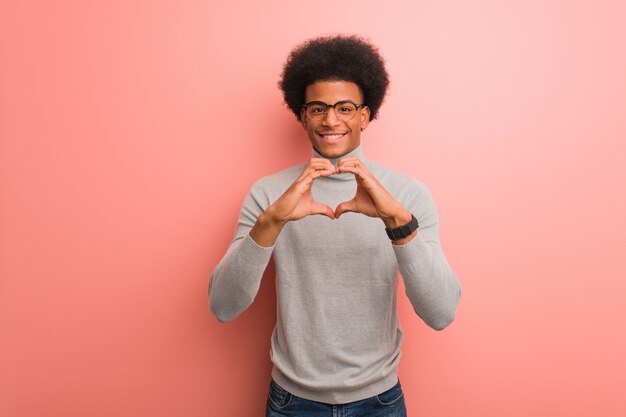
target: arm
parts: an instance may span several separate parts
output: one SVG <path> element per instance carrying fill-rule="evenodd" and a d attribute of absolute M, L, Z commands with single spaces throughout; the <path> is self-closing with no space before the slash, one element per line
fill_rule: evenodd
<path fill-rule="evenodd" d="M 251 305 L 258 292 L 261 280 L 274 248 L 274 243 L 280 231 L 268 225 L 264 220 L 263 212 L 269 203 L 263 188 L 261 179 L 252 186 L 243 203 L 235 231 L 235 236 L 223 258 L 214 269 L 209 282 L 209 297 L 211 310 L 219 322 L 225 323 L 237 317 Z M 260 245 L 252 237 L 255 231 L 258 235 Z"/>
<path fill-rule="evenodd" d="M 297 220 L 308 215 L 320 214 L 335 218 L 332 208 L 314 201 L 311 190 L 315 178 L 335 174 L 335 168 L 329 160 L 321 158 L 313 158 L 305 165 L 301 174 L 277 201 L 270 205 L 269 197 L 263 188 L 263 179 L 256 181 L 244 201 L 235 232 L 235 236 L 224 257 L 216 267 L 209 282 L 209 294 L 211 310 L 218 320 L 223 323 L 235 318 L 251 305 L 259 289 L 261 280 L 275 246 L 276 239 L 287 222 Z"/>
<path fill-rule="evenodd" d="M 437 208 L 430 192 L 424 185 L 421 185 L 415 199 L 407 204 L 407 209 L 416 216 L 420 225 L 414 236 L 405 238 L 409 241 L 401 245 L 394 241 L 393 249 L 397 259 L 399 269 L 405 284 L 406 294 L 418 316 L 422 318 L 427 325 L 437 330 L 442 330 L 454 320 L 456 309 L 461 297 L 461 286 L 455 274 L 447 262 L 439 241 L 439 229 Z"/>
<path fill-rule="evenodd" d="M 390 194 L 362 162 L 357 157 L 347 157 L 338 161 L 337 168 L 339 172 L 350 172 L 354 174 L 357 182 L 357 190 L 354 199 L 339 204 L 336 210 L 337 217 L 346 212 L 357 212 L 373 217 L 380 217 L 386 227 L 396 227 L 410 221 L 412 212 L 418 220 L 419 228 L 408 237 L 392 242 L 400 271 L 405 283 L 406 293 L 416 313 L 431 327 L 437 330 L 442 330 L 453 321 L 461 295 L 460 285 L 454 273 L 448 264 L 439 243 L 438 216 L 434 201 L 428 189 L 422 184 L 414 180 L 400 193 L 406 196 L 400 201 Z"/>

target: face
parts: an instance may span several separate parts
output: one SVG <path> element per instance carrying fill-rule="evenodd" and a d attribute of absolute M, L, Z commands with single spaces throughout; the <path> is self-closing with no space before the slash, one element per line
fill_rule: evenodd
<path fill-rule="evenodd" d="M 335 158 L 345 155 L 359 146 L 361 131 L 365 129 L 369 123 L 370 109 L 365 106 L 358 109 L 352 120 L 344 121 L 338 119 L 334 110 L 329 108 L 324 118 L 318 121 L 308 117 L 305 110 L 300 111 L 301 124 L 306 131 L 309 139 L 315 149 L 326 158 Z M 363 98 L 357 84 L 345 81 L 320 81 L 309 85 L 305 92 L 305 102 L 320 101 L 330 104 L 345 100 L 350 100 L 358 104 L 362 103 Z"/>

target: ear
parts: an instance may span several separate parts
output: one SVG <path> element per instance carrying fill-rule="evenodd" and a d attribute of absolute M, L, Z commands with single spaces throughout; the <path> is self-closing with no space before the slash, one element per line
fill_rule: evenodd
<path fill-rule="evenodd" d="M 363 107 L 362 107 L 360 112 L 361 118 L 361 122 L 360 124 L 361 130 L 365 130 L 365 128 L 369 125 L 370 117 L 370 111 L 369 107 L 365 106 Z"/>
<path fill-rule="evenodd" d="M 300 122 L 302 126 L 306 131 L 307 128 L 307 124 L 308 120 L 307 119 L 306 111 L 303 107 L 300 112 Z"/>

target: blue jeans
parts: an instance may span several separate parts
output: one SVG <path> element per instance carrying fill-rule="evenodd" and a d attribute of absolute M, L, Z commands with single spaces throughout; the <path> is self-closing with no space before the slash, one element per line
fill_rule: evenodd
<path fill-rule="evenodd" d="M 300 417 L 407 417 L 405 400 L 399 379 L 395 386 L 384 392 L 369 398 L 345 404 L 328 404 L 305 399 L 290 393 L 280 386 L 272 379 L 266 404 L 266 417 L 285 417 L 289 416 Z"/>

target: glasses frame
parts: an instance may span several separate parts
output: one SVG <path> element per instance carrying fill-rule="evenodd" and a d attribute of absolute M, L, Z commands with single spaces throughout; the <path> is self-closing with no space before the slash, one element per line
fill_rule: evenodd
<path fill-rule="evenodd" d="M 342 104 L 349 103 L 355 106 L 356 110 L 353 116 L 349 119 L 343 121 L 348 121 L 353 119 L 356 112 L 366 105 L 363 103 L 359 104 L 354 102 L 351 100 L 343 100 L 339 101 L 332 105 L 319 100 L 315 100 L 302 105 L 302 109 L 304 109 L 307 116 L 308 117 L 314 120 L 316 120 L 314 117 L 310 116 L 307 110 L 308 107 L 314 104 L 320 104 L 328 107 L 319 120 L 323 120 L 326 116 L 329 108 L 333 108 L 335 114 L 338 119 L 342 120 L 336 110 L 336 106 Z"/>

